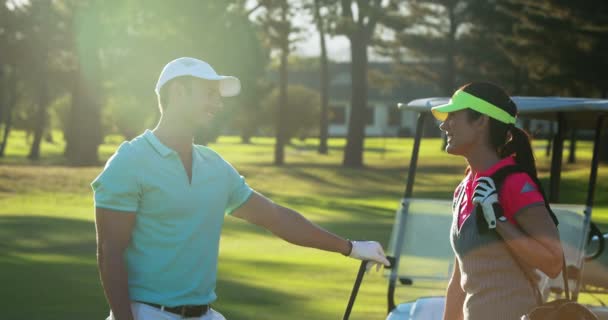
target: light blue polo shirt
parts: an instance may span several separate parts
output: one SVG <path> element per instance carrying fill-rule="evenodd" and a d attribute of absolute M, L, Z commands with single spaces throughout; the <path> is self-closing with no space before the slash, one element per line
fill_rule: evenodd
<path fill-rule="evenodd" d="M 193 145 L 192 183 L 189 183 L 186 172 L 177 153 L 161 143 L 151 131 L 147 131 L 129 142 L 124 142 L 108 161 L 103 171 L 92 183 L 96 207 L 134 213 L 136 219 L 131 242 L 125 252 L 130 299 L 170 306 L 197 304 L 208 304 L 216 299 L 215 291 L 219 241 L 225 214 L 230 214 L 248 200 L 252 191 L 243 178 L 231 165 L 215 152 L 205 146 Z"/>

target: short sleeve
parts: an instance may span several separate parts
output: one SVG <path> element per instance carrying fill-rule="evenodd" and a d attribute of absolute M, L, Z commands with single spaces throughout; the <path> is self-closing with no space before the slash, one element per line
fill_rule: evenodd
<path fill-rule="evenodd" d="M 140 189 L 137 177 L 136 163 L 132 159 L 131 153 L 129 152 L 127 143 L 123 143 L 118 150 L 108 161 L 104 169 L 101 173 L 91 184 L 94 194 L 95 206 L 101 208 L 119 211 L 133 212 L 137 211 L 140 198 Z"/>
<path fill-rule="evenodd" d="M 228 201 L 225 210 L 225 214 L 230 215 L 236 210 L 242 206 L 249 198 L 253 192 L 246 182 L 244 177 L 238 173 L 236 169 L 226 161 L 227 166 L 229 185 L 228 187 L 229 189 Z"/>
<path fill-rule="evenodd" d="M 506 178 L 500 191 L 499 200 L 504 210 L 504 214 L 508 219 L 513 220 L 516 215 L 523 209 L 533 206 L 544 204 L 544 199 L 535 182 L 525 173 L 514 173 Z"/>

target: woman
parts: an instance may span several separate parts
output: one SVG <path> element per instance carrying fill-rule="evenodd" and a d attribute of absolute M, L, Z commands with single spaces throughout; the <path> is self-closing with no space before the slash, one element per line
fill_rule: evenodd
<path fill-rule="evenodd" d="M 535 291 L 528 279 L 536 268 L 553 279 L 561 272 L 563 255 L 556 227 L 544 203 L 544 199 L 530 175 L 536 176 L 536 167 L 530 143 L 526 133 L 514 126 L 518 107 L 502 89 L 492 83 L 476 82 L 465 85 L 456 91 L 449 103 L 432 109 L 433 115 L 442 122 L 440 128 L 447 136 L 446 152 L 464 157 L 468 163 L 465 177 L 456 189 L 454 199 L 454 214 L 451 235 L 451 242 L 456 256 L 453 273 L 448 286 L 444 319 L 487 320 L 517 320 L 537 304 Z M 489 177 L 499 169 L 511 165 L 517 165 L 528 173 L 519 172 L 507 176 L 501 186 L 495 186 Z M 492 204 L 497 202 L 503 209 L 492 211 Z M 480 227 L 491 228 L 486 232 L 480 232 Z M 476 212 L 474 202 L 481 204 Z"/>

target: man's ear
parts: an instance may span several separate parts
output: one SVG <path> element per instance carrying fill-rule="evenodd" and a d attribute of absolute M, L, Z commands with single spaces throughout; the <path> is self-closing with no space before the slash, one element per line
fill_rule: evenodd
<path fill-rule="evenodd" d="M 183 85 L 180 81 L 173 81 L 170 85 L 169 90 L 168 90 L 171 96 L 174 97 L 174 98 L 183 96 L 185 92 L 185 89 Z"/>

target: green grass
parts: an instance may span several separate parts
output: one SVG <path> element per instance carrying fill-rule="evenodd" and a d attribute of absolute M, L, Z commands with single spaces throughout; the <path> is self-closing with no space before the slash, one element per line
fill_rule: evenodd
<path fill-rule="evenodd" d="M 4 289 L 0 291 L 0 308 L 4 319 L 102 319 L 107 313 L 107 306 L 99 283 L 95 258 L 95 233 L 93 221 L 92 193 L 89 184 L 101 170 L 102 166 L 75 168 L 62 166 L 63 143 L 42 144 L 43 160 L 36 162 L 24 160 L 28 149 L 22 132 L 15 132 L 9 143 L 6 157 L 0 161 L 0 279 Z M 252 187 L 279 203 L 296 209 L 318 224 L 340 235 L 353 239 L 373 239 L 388 244 L 395 212 L 402 194 L 413 140 L 400 138 L 374 138 L 366 140 L 365 168 L 356 170 L 340 167 L 344 139 L 330 139 L 330 155 L 320 157 L 316 152 L 316 141 L 296 142 L 286 149 L 286 166 L 273 167 L 273 138 L 254 138 L 251 145 L 241 145 L 237 137 L 224 137 L 210 146 L 229 160 L 245 176 Z M 265 231 L 232 218 L 227 218 L 221 241 L 217 308 L 230 319 L 338 319 L 344 311 L 359 262 L 338 255 L 290 245 L 274 237 Z M 440 152 L 440 140 L 424 141 L 414 192 L 415 196 L 449 199 L 463 172 L 464 160 Z M 386 308 L 386 279 L 378 272 L 365 276 L 351 319 L 383 319 Z M 584 203 L 590 155 L 590 142 L 579 142 L 579 162 L 573 165 L 564 164 L 562 195 L 563 202 Z M 594 219 L 608 224 L 608 166 L 603 165 L 600 170 Z M 397 301 L 405 301 L 414 297 L 443 291 L 444 284 L 430 284 L 413 288 L 399 287 Z M 100 149 L 101 158 L 107 159 L 120 141 L 120 137 L 109 137 Z M 542 179 L 546 181 L 549 159 L 540 153 L 538 159 Z M 543 141 L 535 145 L 542 153 Z M 55 140 L 62 141 L 58 134 Z"/>

